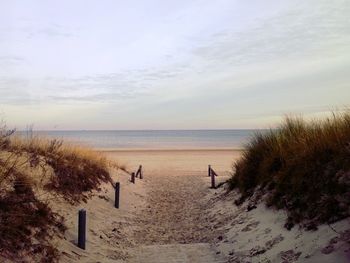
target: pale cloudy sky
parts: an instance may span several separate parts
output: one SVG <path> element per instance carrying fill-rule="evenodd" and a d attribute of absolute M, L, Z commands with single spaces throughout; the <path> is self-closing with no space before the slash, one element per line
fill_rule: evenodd
<path fill-rule="evenodd" d="M 131 1 L 81 0 L 62 0 L 56 1 L 28 0 L 24 1 L 0 0 L 0 114 L 10 126 L 21 128 L 32 123 L 36 129 L 191 129 L 214 128 L 250 128 L 271 126 L 285 114 L 321 115 L 325 112 L 349 106 L 350 100 L 350 0 L 215 0 L 135 0 Z"/>

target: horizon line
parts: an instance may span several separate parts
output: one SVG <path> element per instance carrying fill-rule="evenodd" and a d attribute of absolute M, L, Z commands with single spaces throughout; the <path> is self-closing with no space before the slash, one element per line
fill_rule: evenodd
<path fill-rule="evenodd" d="M 15 132 L 50 132 L 54 131 L 63 132 L 80 131 L 78 132 L 87 131 L 223 131 L 240 130 L 244 131 L 249 130 L 269 130 L 273 128 L 226 128 L 222 129 L 218 128 L 220 129 L 42 129 L 34 130 L 36 129 L 30 130 L 15 130 Z"/>

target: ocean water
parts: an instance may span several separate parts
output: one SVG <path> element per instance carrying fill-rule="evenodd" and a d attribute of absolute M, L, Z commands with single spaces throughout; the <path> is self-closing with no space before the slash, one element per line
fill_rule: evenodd
<path fill-rule="evenodd" d="M 45 136 L 51 138 L 61 139 L 75 143 L 101 149 L 138 149 L 142 148 L 169 149 L 185 149 L 208 148 L 242 148 L 249 139 L 257 130 L 132 130 L 128 131 L 124 130 L 113 130 L 97 131 L 85 130 L 83 131 L 34 131 L 33 135 Z M 21 132 L 22 135 L 27 136 L 27 132 Z"/>

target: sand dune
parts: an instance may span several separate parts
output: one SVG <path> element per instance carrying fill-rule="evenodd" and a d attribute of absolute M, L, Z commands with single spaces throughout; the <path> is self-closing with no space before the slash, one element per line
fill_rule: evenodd
<path fill-rule="evenodd" d="M 238 208 L 232 204 L 238 194 L 233 192 L 227 195 L 225 189 L 209 189 L 211 179 L 207 177 L 207 165 L 211 164 L 218 174 L 217 181 L 224 181 L 228 178 L 233 160 L 239 156 L 240 151 L 224 150 L 203 150 L 171 151 L 152 151 L 116 151 L 108 153 L 109 157 L 127 165 L 127 169 L 134 171 L 141 163 L 144 168 L 144 180 L 137 179 L 136 184 L 132 184 L 127 173 L 120 171 L 113 175 L 113 180 L 121 182 L 121 204 L 119 209 L 113 208 L 114 190 L 111 185 L 104 185 L 101 192 L 97 193 L 85 204 L 80 205 L 87 210 L 88 218 L 87 249 L 84 251 L 76 247 L 77 219 L 78 207 L 56 204 L 56 209 L 66 216 L 69 228 L 64 238 L 56 241 L 63 251 L 62 262 L 232 262 L 349 262 L 350 257 L 349 236 L 349 220 L 344 220 L 333 225 L 319 227 L 318 231 L 306 232 L 295 227 L 291 232 L 283 227 L 286 217 L 283 211 L 274 211 L 265 208 L 263 204 L 258 204 L 257 208 L 247 212 L 247 202 Z"/>

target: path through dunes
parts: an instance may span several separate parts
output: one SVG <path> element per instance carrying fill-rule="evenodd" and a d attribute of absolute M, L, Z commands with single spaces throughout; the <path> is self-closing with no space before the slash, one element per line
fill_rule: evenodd
<path fill-rule="evenodd" d="M 141 227 L 134 233 L 137 246 L 136 251 L 135 262 L 224 262 L 216 253 L 216 251 L 210 246 L 209 242 L 219 236 L 219 232 L 213 229 L 205 212 L 205 197 L 208 191 L 208 187 L 198 175 L 182 175 L 165 175 L 154 173 L 149 179 L 148 189 L 146 198 L 147 202 L 146 208 L 139 212 L 137 217 L 138 223 Z"/>
<path fill-rule="evenodd" d="M 132 260 L 134 262 L 153 263 L 157 262 L 160 263 L 182 263 L 186 262 L 197 263 L 208 263 L 223 262 L 227 262 L 221 255 L 217 255 L 211 245 L 207 243 L 192 243 L 190 244 L 183 244 L 161 245 L 157 245 L 143 246 L 138 249 Z"/>
<path fill-rule="evenodd" d="M 210 196 L 209 192 L 214 190 L 209 190 L 210 180 L 207 176 L 207 165 L 211 163 L 213 167 L 220 175 L 219 181 L 226 179 L 236 152 L 230 151 L 219 151 L 217 155 L 203 151 L 155 151 L 147 155 L 131 152 L 115 153 L 117 159 L 123 163 L 123 157 L 130 167 L 135 168 L 141 163 L 145 170 L 144 174 L 145 198 L 146 204 L 135 216 L 134 221 L 137 226 L 133 232 L 133 239 L 136 245 L 130 252 L 130 262 L 226 262 L 219 252 L 211 245 L 221 234 L 206 209 Z M 209 156 L 217 156 L 216 160 L 208 160 Z"/>
<path fill-rule="evenodd" d="M 148 244 L 152 245 L 156 244 L 181 243 L 206 242 L 209 238 L 210 223 L 206 217 L 205 212 L 205 197 L 208 191 L 208 187 L 198 175 L 168 175 L 153 173 L 149 179 L 146 199 L 148 205 L 138 214 L 139 222 L 143 227 L 134 235 L 139 244 Z"/>

